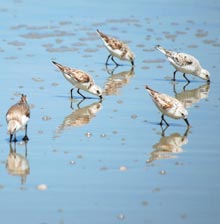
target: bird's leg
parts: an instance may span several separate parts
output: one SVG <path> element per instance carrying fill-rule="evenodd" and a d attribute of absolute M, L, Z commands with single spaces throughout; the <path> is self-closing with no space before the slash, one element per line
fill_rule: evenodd
<path fill-rule="evenodd" d="M 184 120 L 186 123 L 189 128 L 190 126 L 190 125 L 187 118 L 184 119 Z"/>
<path fill-rule="evenodd" d="M 164 116 L 164 114 L 162 114 L 161 119 L 160 125 L 162 126 L 163 124 L 163 120 L 168 127 L 169 125 L 165 119 Z"/>
<path fill-rule="evenodd" d="M 111 56 L 111 54 L 109 54 L 106 61 L 105 65 L 108 65 L 108 61 Z"/>
<path fill-rule="evenodd" d="M 16 142 L 17 142 L 16 135 L 16 133 L 14 133 L 14 137 L 13 141 Z"/>
<path fill-rule="evenodd" d="M 74 89 L 73 87 L 70 91 L 71 97 L 72 100 L 73 98 L 73 97 L 72 93 Z"/>
<path fill-rule="evenodd" d="M 13 134 L 10 134 L 10 144 L 12 142 Z"/>
<path fill-rule="evenodd" d="M 183 77 L 188 81 L 186 82 L 190 83 L 190 80 L 187 78 L 185 73 L 184 72 Z"/>
<path fill-rule="evenodd" d="M 111 60 L 116 64 L 114 65 L 119 66 L 119 65 L 114 59 L 112 55 Z"/>
<path fill-rule="evenodd" d="M 172 81 L 176 81 L 175 75 L 176 75 L 177 70 L 175 70 L 173 74 L 173 78 Z"/>
<path fill-rule="evenodd" d="M 77 93 L 83 97 L 83 99 L 87 99 L 86 98 L 82 93 L 81 94 L 79 90 L 80 90 L 79 88 L 77 91 Z"/>
<path fill-rule="evenodd" d="M 29 139 L 27 135 L 27 123 L 25 126 L 25 136 L 23 137 L 23 141 L 28 141 Z"/>

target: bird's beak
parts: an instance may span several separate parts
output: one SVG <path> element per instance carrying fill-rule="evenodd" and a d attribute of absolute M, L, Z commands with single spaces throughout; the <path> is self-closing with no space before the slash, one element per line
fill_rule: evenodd
<path fill-rule="evenodd" d="M 131 60 L 132 68 L 134 66 L 134 62 L 135 61 Z"/>

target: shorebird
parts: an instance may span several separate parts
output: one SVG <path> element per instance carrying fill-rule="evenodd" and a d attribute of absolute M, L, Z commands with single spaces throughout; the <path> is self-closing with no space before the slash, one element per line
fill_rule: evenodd
<path fill-rule="evenodd" d="M 154 90 L 147 86 L 145 86 L 146 89 L 150 95 L 153 101 L 162 114 L 160 124 L 161 126 L 163 126 L 163 120 L 168 127 L 169 125 L 165 119 L 164 117 L 165 115 L 174 119 L 184 119 L 184 120 L 189 128 L 190 125 L 187 118 L 188 114 L 187 110 L 185 108 L 181 102 L 175 98 L 172 97 L 166 94 L 160 93 Z"/>
<path fill-rule="evenodd" d="M 108 63 L 109 58 L 111 57 L 111 60 L 117 65 L 115 66 L 119 66 L 119 65 L 114 59 L 115 56 L 121 60 L 126 60 L 131 62 L 132 66 L 134 66 L 134 62 L 135 56 L 134 54 L 125 43 L 115 38 L 109 36 L 97 30 L 97 32 L 104 43 L 105 46 L 109 52 L 110 53 L 109 56 L 108 56 L 105 64 L 107 65 Z"/>
<path fill-rule="evenodd" d="M 19 102 L 10 107 L 6 114 L 6 119 L 8 126 L 8 132 L 10 135 L 10 142 L 12 142 L 13 135 L 14 137 L 13 141 L 15 142 L 17 141 L 16 136 L 16 132 L 25 127 L 25 135 L 23 138 L 24 141 L 28 141 L 29 139 L 27 135 L 27 124 L 30 118 L 30 111 L 29 106 L 27 102 L 27 98 L 26 95 L 22 94 Z"/>
<path fill-rule="evenodd" d="M 84 71 L 64 66 L 54 61 L 51 62 L 62 72 L 64 77 L 74 86 L 78 89 L 77 92 L 80 95 L 85 99 L 86 97 L 80 91 L 80 89 L 90 93 L 97 96 L 101 99 L 102 99 L 102 89 L 98 86 L 95 83 L 92 77 Z M 70 91 L 71 95 L 71 98 L 73 98 L 72 92 L 74 89 L 73 87 Z"/>
<path fill-rule="evenodd" d="M 177 71 L 179 71 L 183 73 L 183 77 L 187 80 L 188 84 L 190 81 L 186 76 L 186 74 L 191 74 L 209 82 L 210 82 L 210 74 L 207 70 L 202 68 L 199 62 L 194 56 L 184 53 L 180 53 L 173 51 L 168 50 L 159 45 L 158 45 L 154 47 L 161 52 L 166 56 L 168 60 L 175 69 L 176 69 L 173 74 L 173 81 L 177 80 L 175 78 L 175 76 Z"/>

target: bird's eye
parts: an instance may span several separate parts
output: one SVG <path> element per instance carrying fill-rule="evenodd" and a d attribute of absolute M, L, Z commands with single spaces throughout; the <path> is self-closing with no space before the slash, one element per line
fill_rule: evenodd
<path fill-rule="evenodd" d="M 100 94 L 100 92 L 101 91 L 97 90 L 97 94 Z"/>

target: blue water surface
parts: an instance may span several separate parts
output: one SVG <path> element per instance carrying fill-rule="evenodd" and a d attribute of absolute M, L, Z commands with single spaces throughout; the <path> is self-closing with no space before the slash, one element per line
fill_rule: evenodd
<path fill-rule="evenodd" d="M 0 58 L 1 75 L 0 122 L 0 222 L 7 224 L 21 223 L 26 224 L 125 223 L 171 223 L 218 224 L 220 219 L 219 211 L 220 203 L 220 146 L 218 133 L 220 124 L 219 116 L 220 112 L 220 68 L 219 64 L 220 52 L 220 3 L 216 1 L 175 1 L 171 0 L 103 1 L 79 1 L 65 0 L 61 1 L 10 0 L 0 3 Z M 177 83 L 171 81 L 174 69 L 160 52 L 153 48 L 157 43 L 167 48 L 191 54 L 199 59 L 203 67 L 209 70 L 211 75 L 211 85 L 195 77 L 188 75 L 191 83 L 184 88 L 186 82 L 181 73 L 177 73 Z M 70 100 L 71 84 L 67 82 L 51 62 L 53 60 L 68 66 L 84 70 L 92 75 L 96 83 L 106 91 L 102 103 L 95 97 L 81 101 L 80 96 L 74 91 L 74 100 Z M 146 84 L 157 90 L 178 98 L 186 104 L 189 114 L 188 118 L 192 127 L 188 131 L 183 120 L 173 120 L 166 118 L 170 125 L 164 132 L 158 124 L 161 116 L 144 87 Z M 9 107 L 18 101 L 21 93 L 27 94 L 31 110 L 31 117 L 28 127 L 29 142 L 25 145 L 22 141 L 10 146 L 5 115 Z M 113 62 L 106 70 L 105 63 L 108 53 L 96 32 L 97 29 L 125 41 L 136 55 L 134 71 L 131 70 L 130 62 L 117 61 L 123 65 L 114 69 Z M 24 162 L 29 168 L 22 172 L 13 172 L 8 169 L 10 150 L 16 148 L 15 157 L 22 156 Z M 17 136 L 20 141 L 24 134 L 21 130 Z M 38 190 L 41 184 L 46 186 L 47 190 Z"/>

